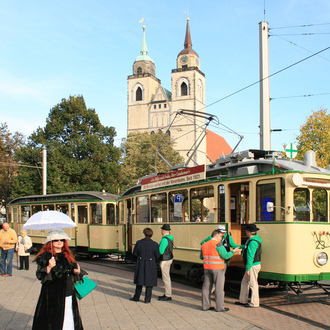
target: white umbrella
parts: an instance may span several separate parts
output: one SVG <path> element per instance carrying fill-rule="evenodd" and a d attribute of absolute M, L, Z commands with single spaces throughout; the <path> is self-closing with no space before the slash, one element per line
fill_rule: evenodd
<path fill-rule="evenodd" d="M 77 226 L 71 219 L 71 218 L 64 213 L 61 212 L 48 210 L 49 211 L 40 211 L 29 218 L 27 222 L 23 225 L 23 229 L 28 230 L 26 229 L 37 230 L 44 230 L 59 229 L 75 227 Z"/>
<path fill-rule="evenodd" d="M 71 218 L 64 213 L 56 211 L 46 210 L 48 211 L 40 211 L 30 217 L 26 223 L 21 227 L 26 230 L 28 229 L 33 230 L 46 230 L 59 229 L 76 227 L 77 225 L 73 222 Z M 53 255 L 53 247 L 51 243 L 52 253 Z"/>

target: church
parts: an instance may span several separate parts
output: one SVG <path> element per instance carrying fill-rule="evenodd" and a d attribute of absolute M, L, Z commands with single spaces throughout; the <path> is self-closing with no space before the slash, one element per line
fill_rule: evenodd
<path fill-rule="evenodd" d="M 171 71 L 171 92 L 163 87 L 160 80 L 156 76 L 156 67 L 154 61 L 148 54 L 144 25 L 141 50 L 133 65 L 133 75 L 128 76 L 128 92 L 127 134 L 135 132 L 148 132 L 152 134 L 160 130 L 170 135 L 171 140 L 175 142 L 174 147 L 186 161 L 190 159 L 189 166 L 213 163 L 220 156 L 229 154 L 232 150 L 224 138 L 205 128 L 205 86 L 206 79 L 204 74 L 201 70 L 201 62 L 199 56 L 192 48 L 192 44 L 188 17 L 187 20 L 184 47 L 179 53 L 176 60 L 176 68 Z M 197 146 L 196 153 L 191 151 Z M 206 132 L 206 137 L 201 138 Z"/>

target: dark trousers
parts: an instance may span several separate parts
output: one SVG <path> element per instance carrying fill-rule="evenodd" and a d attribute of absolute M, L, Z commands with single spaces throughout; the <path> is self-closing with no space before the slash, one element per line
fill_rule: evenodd
<path fill-rule="evenodd" d="M 23 265 L 24 265 L 26 270 L 29 270 L 29 256 L 20 256 L 19 259 L 20 263 L 20 267 L 21 271 L 23 269 Z"/>
<path fill-rule="evenodd" d="M 145 291 L 145 303 L 147 303 L 151 301 L 152 291 L 153 286 L 146 286 Z M 133 297 L 134 300 L 139 300 L 142 292 L 142 287 L 144 286 L 136 285 L 135 293 Z"/>

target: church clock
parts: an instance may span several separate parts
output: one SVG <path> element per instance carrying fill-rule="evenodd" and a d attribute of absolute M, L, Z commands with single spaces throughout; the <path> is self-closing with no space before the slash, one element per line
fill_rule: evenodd
<path fill-rule="evenodd" d="M 180 61 L 182 64 L 186 64 L 188 61 L 188 56 L 185 55 L 180 58 Z"/>

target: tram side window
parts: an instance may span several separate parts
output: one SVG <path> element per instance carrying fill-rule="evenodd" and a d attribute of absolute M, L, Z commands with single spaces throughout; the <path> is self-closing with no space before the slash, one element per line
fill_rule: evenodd
<path fill-rule="evenodd" d="M 56 207 L 56 211 L 58 211 L 67 214 L 65 215 L 69 215 L 69 208 L 68 204 L 57 204 Z"/>
<path fill-rule="evenodd" d="M 87 224 L 88 220 L 87 222 L 87 205 L 79 205 L 78 208 L 78 223 L 85 224 Z"/>
<path fill-rule="evenodd" d="M 149 196 L 141 196 L 136 198 L 136 222 L 139 223 L 148 223 L 150 222 L 149 211 Z"/>
<path fill-rule="evenodd" d="M 182 222 L 189 221 L 189 211 L 188 194 L 188 190 L 179 190 L 177 191 L 173 191 L 169 193 L 170 216 L 170 221 L 173 222 Z"/>
<path fill-rule="evenodd" d="M 114 225 L 115 223 L 115 211 L 114 204 L 108 203 L 106 206 L 106 224 L 109 224 Z"/>
<path fill-rule="evenodd" d="M 161 193 L 159 194 L 151 195 L 151 222 L 167 222 L 167 198 L 166 193 Z"/>
<path fill-rule="evenodd" d="M 25 222 L 29 219 L 30 215 L 30 206 L 21 206 L 21 222 Z"/>
<path fill-rule="evenodd" d="M 294 220 L 297 221 L 310 221 L 310 211 L 311 213 L 310 204 L 310 193 L 308 189 L 304 188 L 296 188 L 294 191 Z"/>
<path fill-rule="evenodd" d="M 214 190 L 213 186 L 208 186 L 206 187 L 201 187 L 195 188 L 191 190 L 191 216 L 193 222 L 214 222 L 214 205 L 215 201 L 214 196 Z"/>
<path fill-rule="evenodd" d="M 48 204 L 50 205 L 44 205 L 43 208 L 44 211 L 49 210 L 54 210 L 55 209 L 53 204 Z"/>
<path fill-rule="evenodd" d="M 37 213 L 38 212 L 42 210 L 42 209 L 41 205 L 33 205 L 32 208 L 32 215 Z"/>
<path fill-rule="evenodd" d="M 100 203 L 91 203 L 90 206 L 90 215 L 91 223 L 94 224 L 101 224 L 102 226 L 102 204 Z"/>
<path fill-rule="evenodd" d="M 225 186 L 223 185 L 219 185 L 219 193 L 218 210 L 218 221 L 221 222 L 225 222 Z"/>
<path fill-rule="evenodd" d="M 275 191 L 276 187 L 275 183 L 269 183 L 267 184 L 258 184 L 257 187 L 257 221 L 275 221 L 276 219 L 275 217 L 276 213 L 274 212 L 267 212 L 267 203 L 272 202 L 276 206 Z"/>
<path fill-rule="evenodd" d="M 326 222 L 328 221 L 327 216 L 328 212 L 327 211 L 327 195 L 326 190 L 318 189 L 314 189 L 313 194 L 313 201 L 312 199 L 313 205 L 313 221 L 316 222 Z"/>

